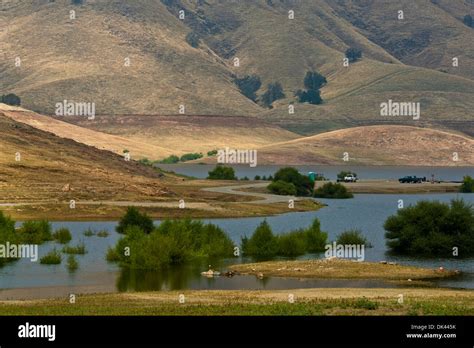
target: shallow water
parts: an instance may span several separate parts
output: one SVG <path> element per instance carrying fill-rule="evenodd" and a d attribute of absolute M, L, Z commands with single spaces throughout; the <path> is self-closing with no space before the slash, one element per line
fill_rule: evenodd
<path fill-rule="evenodd" d="M 145 272 L 120 270 L 116 265 L 105 262 L 105 255 L 108 247 L 113 246 L 120 237 L 115 231 L 116 222 L 53 222 L 53 228 L 68 227 L 73 236 L 72 246 L 83 240 L 86 245 L 88 254 L 75 256 L 80 266 L 76 273 L 70 274 L 66 268 L 65 256 L 61 265 L 44 265 L 24 259 L 11 263 L 0 269 L 0 289 L 24 289 L 20 293 L 24 294 L 27 289 L 47 287 L 52 294 L 57 286 L 57 294 L 74 289 L 115 289 L 119 291 L 139 290 L 184 289 L 287 289 L 305 287 L 384 287 L 395 285 L 377 281 L 353 280 L 304 280 L 284 278 L 267 278 L 260 280 L 253 276 L 228 278 L 223 277 L 210 279 L 201 276 L 200 272 L 207 269 L 209 261 L 214 269 L 223 270 L 231 263 L 249 261 L 238 258 L 230 260 L 211 261 L 206 260 L 189 265 L 172 268 L 167 271 Z M 354 199 L 342 200 L 333 200 L 321 199 L 327 206 L 315 212 L 299 212 L 280 215 L 266 218 L 276 234 L 286 232 L 297 228 L 309 226 L 315 217 L 319 218 L 323 230 L 328 232 L 329 241 L 335 239 L 336 235 L 347 229 L 355 228 L 361 230 L 373 247 L 365 250 L 365 260 L 370 261 L 384 260 L 430 268 L 444 267 L 463 271 L 464 275 L 457 279 L 438 281 L 436 285 L 453 287 L 474 289 L 474 258 L 464 259 L 426 259 L 390 256 L 386 252 L 383 224 L 388 216 L 396 213 L 399 198 L 403 200 L 405 205 L 413 204 L 422 199 L 436 200 L 447 202 L 454 198 L 460 197 L 474 204 L 474 195 L 464 194 L 409 194 L 383 195 L 357 194 Z M 239 243 L 242 236 L 251 234 L 257 226 L 265 218 L 254 218 L 224 219 L 209 219 L 204 221 L 213 223 L 224 229 L 235 242 Z M 89 228 L 97 231 L 106 229 L 110 234 L 105 239 L 96 236 L 85 237 L 82 232 Z M 55 247 L 59 249 L 63 246 L 53 242 L 48 242 L 39 247 L 40 257 Z M 323 254 L 307 255 L 300 258 L 323 258 Z M 10 292 L 0 292 L 0 298 L 15 295 Z"/>

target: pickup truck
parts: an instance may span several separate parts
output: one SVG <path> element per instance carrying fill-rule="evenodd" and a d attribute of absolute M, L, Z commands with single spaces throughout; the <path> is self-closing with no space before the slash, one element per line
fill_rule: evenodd
<path fill-rule="evenodd" d="M 356 182 L 358 180 L 357 176 L 356 176 L 353 174 L 348 174 L 342 179 L 337 179 L 337 182 L 343 181 L 344 182 Z"/>
<path fill-rule="evenodd" d="M 422 183 L 420 182 L 427 180 L 424 178 L 413 176 L 405 176 L 397 180 L 401 183 Z"/>

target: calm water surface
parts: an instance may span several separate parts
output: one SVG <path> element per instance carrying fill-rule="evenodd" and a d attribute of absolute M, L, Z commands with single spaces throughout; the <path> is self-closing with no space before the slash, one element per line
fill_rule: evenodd
<path fill-rule="evenodd" d="M 211 263 L 214 269 L 223 270 L 231 263 L 250 261 L 239 258 L 230 260 L 204 261 L 163 271 L 150 272 L 121 270 L 115 265 L 105 261 L 105 255 L 108 247 L 113 246 L 120 237 L 115 231 L 116 222 L 52 222 L 53 228 L 68 227 L 73 235 L 72 245 L 83 240 L 88 251 L 86 255 L 77 255 L 76 258 L 80 265 L 79 270 L 72 274 L 67 271 L 65 256 L 61 265 L 44 265 L 24 259 L 11 263 L 0 269 L 0 289 L 22 289 L 48 287 L 59 293 L 81 288 L 102 289 L 124 291 L 135 290 L 186 289 L 281 289 L 313 287 L 376 287 L 391 286 L 380 281 L 352 280 L 309 280 L 274 278 L 259 280 L 252 276 L 242 276 L 231 278 L 224 277 L 211 279 L 204 278 L 200 274 Z M 320 221 L 322 229 L 328 233 L 329 240 L 333 240 L 341 231 L 354 228 L 361 230 L 373 247 L 365 250 L 365 260 L 370 261 L 385 260 L 431 268 L 443 267 L 462 270 L 466 275 L 456 280 L 439 281 L 437 285 L 474 289 L 474 258 L 466 259 L 420 259 L 408 257 L 394 257 L 386 254 L 383 224 L 388 216 L 396 213 L 399 198 L 403 200 L 405 205 L 413 204 L 422 199 L 436 200 L 447 202 L 454 198 L 462 198 L 474 204 L 474 195 L 464 194 L 406 194 L 383 195 L 357 194 L 354 199 L 342 200 L 319 200 L 329 205 L 315 212 L 291 213 L 266 218 L 276 234 L 286 232 L 297 228 L 309 226 L 316 216 Z M 213 223 L 223 228 L 237 244 L 244 235 L 249 236 L 264 218 L 240 218 L 238 219 L 210 219 L 204 221 Z M 89 228 L 97 231 L 106 229 L 110 234 L 105 239 L 96 236 L 85 237 L 82 232 Z M 48 242 L 39 247 L 40 257 L 55 247 L 59 249 L 63 246 L 53 242 Z M 302 258 L 322 258 L 323 254 L 302 256 Z M 0 290 L 0 298 L 7 292 Z"/>

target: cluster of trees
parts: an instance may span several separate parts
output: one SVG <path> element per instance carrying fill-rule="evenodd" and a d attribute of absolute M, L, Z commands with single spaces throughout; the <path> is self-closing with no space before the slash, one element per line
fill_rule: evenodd
<path fill-rule="evenodd" d="M 165 164 L 174 164 L 180 162 L 185 162 L 198 159 L 203 157 L 203 153 L 188 153 L 179 157 L 175 155 L 171 155 L 162 160 L 154 162 L 152 162 L 147 159 L 140 160 L 140 162 L 145 163 L 143 164 L 151 163 L 151 165 L 156 164 L 154 163 Z M 209 157 L 209 153 L 208 151 L 208 155 Z"/>
<path fill-rule="evenodd" d="M 248 75 L 241 78 L 235 78 L 234 81 L 243 95 L 255 102 L 257 101 L 257 97 L 256 92 L 260 89 L 261 85 L 261 81 L 259 77 L 255 75 Z"/>
<path fill-rule="evenodd" d="M 250 238 L 242 237 L 242 251 L 244 255 L 253 257 L 259 259 L 268 259 L 277 256 L 298 256 L 307 253 L 323 252 L 327 243 L 327 233 L 321 231 L 319 219 L 315 219 L 310 227 L 289 232 L 289 233 L 278 235 L 274 235 L 270 226 L 265 219 L 256 229 Z"/>
<path fill-rule="evenodd" d="M 470 28 L 474 28 L 474 21 L 471 15 L 465 15 L 463 19 L 463 23 L 467 26 L 472 27 Z"/>
<path fill-rule="evenodd" d="M 8 105 L 15 106 L 20 106 L 21 104 L 21 98 L 16 95 L 12 93 L 11 93 L 9 94 L 8 94 L 0 96 L 0 102 Z"/>
<path fill-rule="evenodd" d="M 300 103 L 308 103 L 317 105 L 322 103 L 322 99 L 320 95 L 320 88 L 324 86 L 327 82 L 326 78 L 317 72 L 308 71 L 304 79 L 304 85 L 306 89 L 304 90 L 298 90 L 295 95 Z"/>
<path fill-rule="evenodd" d="M 320 198 L 352 198 L 353 196 L 346 188 L 344 185 L 337 183 L 327 183 L 315 190 L 313 183 L 309 177 L 300 173 L 296 168 L 289 167 L 279 169 L 272 179 L 272 183 L 267 186 L 267 189 L 274 194 L 283 195 L 306 196 L 312 196 Z"/>
<path fill-rule="evenodd" d="M 213 170 L 208 172 L 208 175 L 207 179 L 216 180 L 237 180 L 234 169 L 231 167 L 221 165 L 217 165 Z"/>
<path fill-rule="evenodd" d="M 257 96 L 257 92 L 260 88 L 262 84 L 260 78 L 256 75 L 248 75 L 241 78 L 235 78 L 234 82 L 238 87 L 241 93 L 245 96 L 251 100 L 255 102 L 259 102 L 266 107 L 271 108 L 274 101 L 281 99 L 285 97 L 282 86 L 279 82 L 272 83 L 268 83 L 266 92 L 261 95 L 259 99 Z"/>
<path fill-rule="evenodd" d="M 273 177 L 273 182 L 266 188 L 276 194 L 287 194 L 301 196 L 311 196 L 313 188 L 313 185 L 308 177 L 299 173 L 299 171 L 294 168 L 290 167 L 286 167 L 278 170 Z"/>
<path fill-rule="evenodd" d="M 436 201 L 419 201 L 416 205 L 398 210 L 396 214 L 387 219 L 384 225 L 386 231 L 387 245 L 393 253 L 417 256 L 467 257 L 474 255 L 474 209 L 472 205 L 460 200 L 452 200 L 449 204 Z"/>
<path fill-rule="evenodd" d="M 118 262 L 122 266 L 134 269 L 158 269 L 175 264 L 181 264 L 202 257 L 233 257 L 235 245 L 223 230 L 216 226 L 189 219 L 181 220 L 166 220 L 156 227 L 148 216 L 139 212 L 134 208 L 130 208 L 120 222 L 117 231 L 125 235 L 114 247 L 109 249 L 107 255 L 107 261 Z"/>

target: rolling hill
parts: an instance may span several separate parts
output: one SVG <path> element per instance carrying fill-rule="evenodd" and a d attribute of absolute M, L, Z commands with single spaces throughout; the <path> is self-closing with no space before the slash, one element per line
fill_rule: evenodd
<path fill-rule="evenodd" d="M 441 131 L 415 127 L 390 125 L 392 126 L 379 126 L 357 127 L 333 131 L 295 140 L 262 147 L 258 149 L 258 160 L 260 164 L 286 163 L 291 164 L 319 164 L 340 165 L 347 164 L 370 165 L 414 165 L 437 166 L 474 166 L 474 140 L 469 137 Z M 345 162 L 342 155 L 347 152 L 350 161 Z M 457 160 L 453 157 L 456 152 Z"/>
<path fill-rule="evenodd" d="M 55 103 L 65 100 L 94 102 L 99 115 L 159 115 L 175 118 L 180 105 L 185 105 L 185 115 L 247 116 L 258 118 L 300 134 L 309 135 L 340 128 L 379 124 L 393 124 L 439 128 L 473 134 L 474 80 L 474 60 L 473 29 L 463 23 L 464 14 L 474 14 L 474 3 L 463 0 L 362 0 L 344 1 L 322 0 L 268 0 L 264 1 L 180 0 L 83 0 L 83 5 L 72 5 L 70 0 L 3 0 L 1 6 L 0 49 L 2 53 L 0 94 L 15 93 L 22 98 L 23 106 L 41 113 L 53 114 Z M 263 86 L 256 93 L 260 98 L 269 82 L 281 82 L 286 97 L 275 102 L 271 110 L 245 97 L 236 86 L 233 78 L 253 74 L 260 77 Z M 323 105 L 296 104 L 295 91 L 303 87 L 303 78 L 309 70 L 320 71 L 329 81 L 322 91 Z M 422 115 L 419 121 L 402 118 L 385 118 L 380 116 L 380 104 L 390 99 L 405 102 L 420 102 Z M 363 52 L 363 59 L 345 68 L 342 63 L 345 49 L 358 46 Z M 116 121 L 111 120 L 110 125 L 102 124 L 100 130 L 126 138 L 148 130 L 138 129 L 140 122 L 128 134 L 126 130 L 116 131 Z M 295 103 L 295 114 L 288 114 L 289 103 Z M 459 67 L 452 67 L 453 57 L 459 57 Z M 396 17 L 401 9 L 405 13 L 402 21 Z M 14 65 L 16 57 L 21 58 L 21 66 Z M 288 19 L 289 11 L 294 11 L 294 19 Z M 75 19 L 70 18 L 70 10 L 75 10 Z M 234 58 L 239 58 L 239 66 L 234 65 Z M 197 41 L 190 45 L 189 35 Z M 184 19 L 179 19 L 180 11 L 184 11 Z"/>
<path fill-rule="evenodd" d="M 168 199 L 173 196 L 173 192 L 167 187 L 178 181 L 174 177 L 161 174 L 150 168 L 133 161 L 125 161 L 123 157 L 113 153 L 82 144 L 73 140 L 56 136 L 52 134 L 13 120 L 0 112 L 0 202 L 30 202 L 41 201 L 54 203 L 67 202 L 71 199 L 80 200 L 134 200 L 143 201 L 147 200 L 156 201 Z"/>

